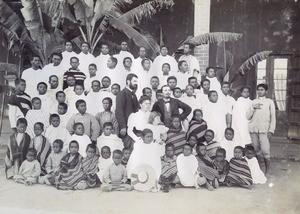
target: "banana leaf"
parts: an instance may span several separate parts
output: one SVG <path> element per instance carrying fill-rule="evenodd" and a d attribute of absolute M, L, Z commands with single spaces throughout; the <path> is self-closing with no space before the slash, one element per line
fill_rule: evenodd
<path fill-rule="evenodd" d="M 96 24 L 96 22 L 105 16 L 108 10 L 109 12 L 112 7 L 113 3 L 113 1 L 111 0 L 97 0 L 95 4 L 94 13 L 94 15 L 91 22 L 92 27 L 94 27 Z"/>
<path fill-rule="evenodd" d="M 145 18 L 149 18 L 154 14 L 158 12 L 164 7 L 169 8 L 173 6 L 174 4 L 174 0 L 153 0 L 155 1 L 151 1 L 138 6 L 118 17 L 118 19 L 129 24 L 133 27 L 134 27 L 140 24 L 142 19 Z"/>
<path fill-rule="evenodd" d="M 273 51 L 264 51 L 257 53 L 252 56 L 249 58 L 239 67 L 238 72 L 242 77 L 247 71 L 251 69 L 251 67 L 256 65 L 259 62 L 267 58 L 272 52 Z"/>
<path fill-rule="evenodd" d="M 199 35 L 195 37 L 185 40 L 185 42 L 179 45 L 181 46 L 175 51 L 178 52 L 182 51 L 183 47 L 183 44 L 186 43 L 190 43 L 196 46 L 211 43 L 217 43 L 221 41 L 228 42 L 234 42 L 242 38 L 243 34 L 234 33 L 226 32 L 211 32 L 213 33 L 208 33 Z"/>
<path fill-rule="evenodd" d="M 152 57 L 157 55 L 156 54 L 159 52 L 159 46 L 153 39 L 145 37 L 145 36 L 140 33 L 128 24 L 113 17 L 109 17 L 109 23 L 115 28 L 125 33 L 129 39 L 133 39 L 133 40 L 137 46 L 142 47 L 142 46 L 148 49 L 149 51 L 149 53 Z"/>

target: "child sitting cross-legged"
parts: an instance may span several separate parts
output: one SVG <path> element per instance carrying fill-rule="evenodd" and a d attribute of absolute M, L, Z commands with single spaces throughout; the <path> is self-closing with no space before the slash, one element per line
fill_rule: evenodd
<path fill-rule="evenodd" d="M 103 176 L 103 180 L 102 191 L 128 191 L 132 190 L 132 189 L 131 185 L 127 184 L 127 173 L 126 168 L 121 164 L 123 153 L 119 150 L 115 150 L 113 153 L 113 163 L 108 166 L 105 171 Z"/>
<path fill-rule="evenodd" d="M 177 175 L 177 165 L 176 161 L 175 150 L 174 145 L 170 144 L 166 144 L 165 147 L 165 154 L 161 159 L 162 170 L 161 171 L 161 175 L 158 181 L 158 182 L 161 186 L 161 190 L 164 192 L 169 192 L 171 185 L 174 185 L 180 183 L 180 181 Z"/>
<path fill-rule="evenodd" d="M 197 189 L 201 186 L 207 183 L 205 178 L 200 176 L 199 177 L 198 166 L 198 162 L 196 158 L 192 153 L 192 146 L 189 144 L 185 144 L 183 148 L 183 153 L 178 156 L 177 159 L 177 166 L 178 172 L 177 174 L 180 180 L 180 184 L 185 187 L 194 187 Z M 175 187 L 179 187 L 181 186 L 177 184 Z"/>
<path fill-rule="evenodd" d="M 227 186 L 231 186 L 235 185 L 236 186 L 240 186 L 249 189 L 251 189 L 253 181 L 252 182 L 251 172 L 248 165 L 247 161 L 244 158 L 244 152 L 243 147 L 239 146 L 236 146 L 234 150 L 234 158 L 231 159 L 229 163 L 230 165 L 229 172 L 226 178 L 227 184 Z"/>
<path fill-rule="evenodd" d="M 14 175 L 14 178 L 15 182 L 20 183 L 27 185 L 31 185 L 37 183 L 38 178 L 41 172 L 41 169 L 40 164 L 36 159 L 37 152 L 35 149 L 31 148 L 27 150 L 26 160 L 24 160 L 19 169 L 19 171 L 17 175 Z"/>
<path fill-rule="evenodd" d="M 86 155 L 86 151 L 87 145 L 91 144 L 92 143 L 89 137 L 85 134 L 83 133 L 85 132 L 83 124 L 78 122 L 79 123 L 75 123 L 73 127 L 74 131 L 74 134 L 71 136 L 70 141 L 77 141 L 79 144 L 79 152 L 82 157 L 85 157 Z"/>
<path fill-rule="evenodd" d="M 212 159 L 214 159 L 217 149 L 221 147 L 220 146 L 218 142 L 214 141 L 214 131 L 209 129 L 207 130 L 206 131 L 204 137 L 205 138 L 205 142 L 202 144 L 206 145 L 206 149 L 207 153 L 206 154 Z"/>
<path fill-rule="evenodd" d="M 57 188 L 57 189 L 64 190 L 68 190 L 83 189 L 87 186 L 82 187 L 81 189 L 79 184 L 84 180 L 84 174 L 82 168 L 82 157 L 79 153 L 79 143 L 76 141 L 71 141 L 69 144 L 69 153 L 67 154 L 61 159 L 60 166 L 59 170 L 56 177 L 55 178 L 55 184 Z"/>
<path fill-rule="evenodd" d="M 212 160 L 207 154 L 206 146 L 202 143 L 200 143 L 196 145 L 197 155 L 196 157 L 198 161 L 198 169 L 201 175 L 205 177 L 208 182 L 206 184 L 207 189 L 209 190 L 213 190 L 212 185 L 214 188 L 218 188 L 219 186 L 218 181 L 219 175 L 217 170 L 215 169 L 214 168 L 212 161 Z"/>
<path fill-rule="evenodd" d="M 98 176 L 97 173 L 99 170 L 98 166 L 99 160 L 99 151 L 96 146 L 97 145 L 92 144 L 88 144 L 86 148 L 86 156 L 82 161 L 82 169 L 84 173 L 86 185 L 86 188 L 100 187 L 100 181 Z"/>
<path fill-rule="evenodd" d="M 219 175 L 218 180 L 220 186 L 226 185 L 226 184 L 225 180 L 227 175 L 229 171 L 229 162 L 225 159 L 226 157 L 226 150 L 222 148 L 219 148 L 216 153 L 216 156 L 214 160 L 213 161 L 214 168 L 218 171 Z"/>
<path fill-rule="evenodd" d="M 255 150 L 253 146 L 249 145 L 244 149 L 246 150 L 245 154 L 246 158 L 245 158 L 247 162 L 250 169 L 252 178 L 253 180 L 253 184 L 262 184 L 266 183 L 267 179 L 263 172 L 260 168 L 257 158 L 255 156 Z"/>
<path fill-rule="evenodd" d="M 17 175 L 21 164 L 26 159 L 26 155 L 28 150 L 29 149 L 31 140 L 29 134 L 25 133 L 27 128 L 27 120 L 24 118 L 19 118 L 16 123 L 16 133 L 15 133 L 10 136 L 10 140 L 7 146 L 5 160 L 5 170 L 6 178 L 12 178 L 12 176 Z"/>
<path fill-rule="evenodd" d="M 46 161 L 46 165 L 45 166 L 47 174 L 45 176 L 41 176 L 39 180 L 39 183 L 43 184 L 44 183 L 47 185 L 54 185 L 55 180 L 55 176 L 59 175 L 57 174 L 59 170 L 61 160 L 66 154 L 65 149 L 63 152 L 62 148 L 63 149 L 64 142 L 62 140 L 58 139 L 54 141 L 52 147 L 52 151 L 48 157 Z"/>
<path fill-rule="evenodd" d="M 39 161 L 41 168 L 42 172 L 41 175 L 43 175 L 47 174 L 45 167 L 46 163 L 46 159 L 47 159 L 51 152 L 51 147 L 49 142 L 48 141 L 42 134 L 44 131 L 44 126 L 42 123 L 38 122 L 34 124 L 34 130 L 35 136 L 32 140 L 32 144 L 33 148 L 37 151 L 37 160 Z"/>

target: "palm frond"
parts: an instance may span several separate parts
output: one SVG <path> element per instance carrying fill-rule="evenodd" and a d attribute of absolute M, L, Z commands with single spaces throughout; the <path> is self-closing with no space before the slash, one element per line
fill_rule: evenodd
<path fill-rule="evenodd" d="M 94 13 L 94 15 L 92 19 L 91 24 L 93 26 L 95 26 L 96 22 L 105 16 L 108 10 L 109 12 L 112 7 L 113 3 L 113 1 L 109 0 L 97 0 L 95 4 Z"/>
<path fill-rule="evenodd" d="M 153 0 L 155 1 L 151 1 L 138 6 L 127 12 L 119 17 L 118 19 L 129 24 L 134 27 L 140 24 L 142 19 L 145 18 L 149 18 L 154 14 L 158 12 L 164 8 L 164 7 L 169 8 L 173 6 L 174 4 L 174 0 Z"/>
<path fill-rule="evenodd" d="M 273 51 L 264 51 L 257 53 L 252 56 L 249 58 L 239 67 L 238 72 L 239 74 L 243 76 L 247 71 L 251 69 L 251 67 L 256 65 L 259 62 L 267 58 L 272 52 Z"/>
<path fill-rule="evenodd" d="M 159 51 L 159 45 L 154 41 L 148 38 L 148 39 L 143 35 L 136 30 L 128 24 L 113 17 L 109 17 L 109 23 L 115 28 L 125 33 L 129 39 L 133 39 L 133 40 L 137 46 L 142 47 L 142 46 L 146 48 L 150 51 L 151 55 L 157 54 Z"/>

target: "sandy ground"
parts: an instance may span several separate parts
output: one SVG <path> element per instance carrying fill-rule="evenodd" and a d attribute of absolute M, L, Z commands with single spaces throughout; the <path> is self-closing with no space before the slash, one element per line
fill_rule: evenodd
<path fill-rule="evenodd" d="M 102 193 L 98 188 L 81 191 L 60 191 L 52 187 L 37 185 L 29 187 L 15 183 L 11 180 L 4 179 L 3 166 L 4 149 L 9 135 L 8 129 L 4 129 L 0 140 L 0 213 L 98 213 L 129 213 L 127 214 L 140 213 L 146 214 L 149 213 L 163 214 L 176 213 L 192 214 L 201 213 L 260 213 L 264 214 L 269 213 L 300 213 L 300 168 L 298 156 L 300 150 L 298 150 L 300 145 L 294 146 L 292 150 L 290 146 L 284 146 L 285 150 L 278 146 L 272 149 L 284 151 L 284 157 L 276 157 L 272 159 L 272 176 L 267 184 L 254 186 L 252 190 L 249 190 L 235 187 L 231 188 L 222 187 L 212 192 L 205 189 L 175 189 L 170 191 L 170 193 L 142 193 L 134 191 L 130 192 L 120 192 Z M 292 153 L 292 159 L 289 158 Z"/>

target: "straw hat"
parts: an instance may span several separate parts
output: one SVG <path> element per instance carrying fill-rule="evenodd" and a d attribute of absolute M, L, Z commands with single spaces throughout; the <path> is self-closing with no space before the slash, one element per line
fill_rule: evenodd
<path fill-rule="evenodd" d="M 142 191 L 148 191 L 156 187 L 156 174 L 154 170 L 151 166 L 146 164 L 143 164 L 138 166 L 132 171 L 131 178 L 131 184 L 135 190 Z"/>

